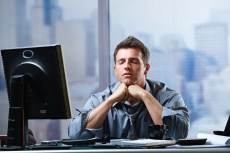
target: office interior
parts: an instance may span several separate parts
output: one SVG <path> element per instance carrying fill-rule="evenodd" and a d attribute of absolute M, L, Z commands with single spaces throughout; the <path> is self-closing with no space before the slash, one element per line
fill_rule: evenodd
<path fill-rule="evenodd" d="M 215 130 L 223 130 L 230 113 L 230 78 L 230 67 L 229 63 L 230 55 L 230 41 L 229 37 L 230 21 L 230 0 L 224 0 L 116 0 L 0 0 L 0 49 L 55 44 L 60 44 L 62 47 L 66 73 L 72 116 L 76 115 L 75 108 L 82 108 L 84 104 L 91 94 L 104 89 L 108 84 L 116 81 L 113 74 L 113 52 L 116 44 L 125 38 L 130 35 L 137 37 L 145 43 L 149 49 L 151 56 L 150 60 L 151 68 L 148 77 L 154 80 L 165 82 L 171 88 L 176 90 L 181 93 L 189 109 L 190 119 L 190 124 L 188 137 L 196 137 L 197 133 L 202 132 L 212 133 Z M 53 140 L 57 139 L 68 138 L 67 129 L 70 120 L 29 120 L 29 126 L 38 142 L 45 140 Z M 9 105 L 2 63 L 2 58 L 0 61 L 0 134 L 7 134 L 8 109 Z"/>

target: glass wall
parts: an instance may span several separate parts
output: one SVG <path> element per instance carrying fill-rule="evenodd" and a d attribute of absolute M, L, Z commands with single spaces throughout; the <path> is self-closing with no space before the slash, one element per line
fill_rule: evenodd
<path fill-rule="evenodd" d="M 98 71 L 99 67 L 98 60 L 98 0 L 67 0 L 5 0 L 0 0 L 0 49 L 11 48 L 26 46 L 32 46 L 45 45 L 57 43 L 62 45 L 63 52 L 70 97 L 72 108 L 81 108 L 91 92 L 98 88 L 99 80 Z M 33 131 L 37 140 L 57 139 L 67 137 L 67 129 L 68 121 L 62 121 L 61 125 L 59 120 L 34 120 L 29 122 L 29 126 Z M 8 108 L 8 102 L 5 85 L 2 64 L 1 62 L 0 75 L 0 134 L 5 134 L 7 130 Z M 72 110 L 74 116 L 75 109 Z"/>
<path fill-rule="evenodd" d="M 191 119 L 190 136 L 195 136 L 197 132 L 211 132 L 218 129 L 223 131 L 228 116 L 230 113 L 230 84 L 229 49 L 230 43 L 229 38 L 230 16 L 230 0 L 137 0 L 110 0 L 110 28 L 111 50 L 111 66 L 113 63 L 112 54 L 116 44 L 128 36 L 133 35 L 141 39 L 147 45 L 151 52 L 151 69 L 148 77 L 154 80 L 165 82 L 171 88 L 176 90 L 181 93 L 189 108 Z M 111 72 L 111 80 L 115 81 L 112 70 Z"/>
<path fill-rule="evenodd" d="M 116 44 L 128 36 L 133 35 L 139 38 L 147 45 L 151 52 L 151 70 L 148 77 L 154 80 L 165 82 L 169 87 L 174 89 L 181 93 L 189 108 L 191 117 L 190 136 L 194 136 L 198 132 L 211 132 L 214 130 L 222 130 L 230 113 L 230 105 L 229 101 L 230 97 L 230 82 L 227 76 L 230 76 L 229 59 L 229 52 L 230 42 L 229 37 L 230 15 L 230 2 L 226 0 L 140 0 L 30 0 L 0 0 L 0 49 L 19 47 L 25 46 L 44 45 L 56 43 L 61 44 L 63 51 L 72 109 L 73 108 L 81 108 L 91 93 L 104 88 L 106 80 L 110 76 L 111 83 L 115 81 L 113 73 L 110 69 L 114 65 L 112 55 Z M 67 129 L 68 121 L 34 120 L 29 122 L 29 126 L 33 130 L 37 140 L 55 139 L 67 137 Z M 0 61 L 0 134 L 5 134 L 7 129 L 8 109 L 8 103 L 1 59 Z M 101 12 L 102 16 L 110 15 L 110 22 L 100 29 L 99 24 L 100 17 L 98 17 L 98 2 L 103 5 L 109 1 L 109 12 Z M 109 51 L 109 49 L 100 49 L 100 54 L 98 48 L 108 45 L 110 43 L 110 67 L 99 63 L 102 61 L 106 61 L 107 53 L 105 58 L 103 52 Z M 106 26 L 110 31 L 104 35 L 110 36 L 110 42 L 106 42 L 99 35 Z M 100 18 L 104 21 L 104 17 Z M 74 116 L 74 109 L 72 111 Z"/>

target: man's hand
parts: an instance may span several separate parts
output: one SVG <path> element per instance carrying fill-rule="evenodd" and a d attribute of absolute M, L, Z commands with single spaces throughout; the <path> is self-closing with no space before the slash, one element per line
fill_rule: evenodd
<path fill-rule="evenodd" d="M 133 98 L 131 99 L 142 100 L 143 102 L 144 99 L 143 98 L 145 95 L 147 91 L 140 87 L 141 86 L 135 85 L 131 85 L 128 87 L 128 91 L 129 95 Z"/>
<path fill-rule="evenodd" d="M 121 102 L 127 100 L 129 96 L 128 91 L 128 87 L 123 83 L 121 83 L 117 90 L 108 98 L 113 101 L 113 103 Z"/>

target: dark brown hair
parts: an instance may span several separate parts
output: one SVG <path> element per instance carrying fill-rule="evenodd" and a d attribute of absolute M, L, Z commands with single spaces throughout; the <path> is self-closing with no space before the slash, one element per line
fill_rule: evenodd
<path fill-rule="evenodd" d="M 148 49 L 141 41 L 136 38 L 132 36 L 129 36 L 118 44 L 115 49 L 114 53 L 113 57 L 114 55 L 114 63 L 116 63 L 116 56 L 119 50 L 119 49 L 126 48 L 126 49 L 129 48 L 135 48 L 140 49 L 141 53 L 142 53 L 142 57 L 144 64 L 148 64 L 150 54 Z"/>

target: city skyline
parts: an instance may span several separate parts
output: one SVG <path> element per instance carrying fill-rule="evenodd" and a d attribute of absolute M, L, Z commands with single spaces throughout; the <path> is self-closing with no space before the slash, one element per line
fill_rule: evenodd
<path fill-rule="evenodd" d="M 226 0 L 214 1 L 205 5 L 208 0 L 200 1 L 167 0 L 159 1 L 154 0 L 140 1 L 136 0 L 128 12 L 126 7 L 130 1 L 116 1 L 110 1 L 110 50 L 111 55 L 110 72 L 111 82 L 115 81 L 112 72 L 113 63 L 112 54 L 115 45 L 129 35 L 135 35 L 148 45 L 152 56 L 151 61 L 152 66 L 149 77 L 161 81 L 166 82 L 168 86 L 181 92 L 191 109 L 192 121 L 199 122 L 199 119 L 212 113 L 216 113 L 210 104 L 215 105 L 215 101 L 208 97 L 218 92 L 219 96 L 214 97 L 216 101 L 220 101 L 223 96 L 225 98 L 221 104 L 223 111 L 228 113 L 227 104 L 230 80 L 227 79 L 229 66 L 229 32 L 230 22 L 222 18 L 220 14 L 225 14 L 226 18 L 230 15 L 226 15 L 225 11 L 222 12 L 218 10 L 230 10 L 230 5 L 226 5 Z M 53 13 L 50 9 L 46 14 L 44 1 L 22 1 L 26 5 L 27 11 L 23 10 L 21 5 L 10 0 L 0 1 L 7 9 L 2 10 L 5 14 L 9 13 L 12 17 L 9 19 L 4 17 L 4 15 L 0 15 L 1 20 L 10 26 L 0 25 L 0 33 L 3 33 L 2 39 L 7 36 L 7 30 L 9 40 L 0 42 L 0 47 L 3 48 L 10 46 L 22 46 L 27 43 L 32 45 L 45 44 L 56 42 L 61 42 L 64 51 L 71 92 L 72 105 L 82 107 L 89 95 L 94 91 L 98 84 L 98 77 L 100 77 L 98 70 L 98 65 L 97 14 L 97 1 L 93 1 L 92 6 L 78 1 L 66 1 L 62 0 L 56 1 L 55 5 L 58 8 L 53 8 Z M 45 21 L 45 17 L 49 17 L 54 22 L 48 25 Z M 11 8 L 16 8 L 22 13 L 11 12 Z M 145 8 L 145 11 L 133 12 Z M 20 21 L 27 22 L 19 25 Z M 119 7 L 122 2 L 123 6 Z M 75 8 L 79 5 L 79 9 Z M 87 8 L 80 7 L 81 5 Z M 219 107 L 218 111 L 221 111 Z"/>

